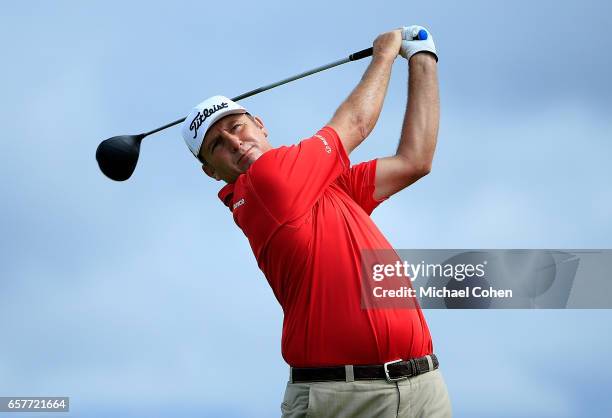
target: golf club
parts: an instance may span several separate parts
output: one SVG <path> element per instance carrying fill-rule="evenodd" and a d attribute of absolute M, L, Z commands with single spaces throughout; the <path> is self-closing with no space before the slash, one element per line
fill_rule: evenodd
<path fill-rule="evenodd" d="M 147 132 L 136 135 L 124 135 L 112 137 L 101 142 L 98 147 L 96 153 L 96 159 L 101 170 L 106 176 L 115 181 L 123 181 L 128 179 L 135 170 L 139 156 L 140 146 L 143 138 L 178 124 L 184 121 L 185 117 Z M 282 80 L 247 92 L 231 99 L 237 101 L 304 77 L 320 72 L 351 61 L 355 61 L 372 55 L 374 49 L 370 47 L 352 54 L 347 57 Z"/>

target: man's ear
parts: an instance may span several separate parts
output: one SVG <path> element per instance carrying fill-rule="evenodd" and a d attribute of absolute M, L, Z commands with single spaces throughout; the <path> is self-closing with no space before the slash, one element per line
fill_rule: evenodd
<path fill-rule="evenodd" d="M 254 121 L 257 126 L 262 130 L 266 138 L 268 137 L 268 132 L 263 122 L 258 116 L 254 116 Z"/>
<path fill-rule="evenodd" d="M 218 181 L 220 180 L 213 167 L 209 164 L 203 164 L 202 167 L 202 169 L 206 175 Z"/>

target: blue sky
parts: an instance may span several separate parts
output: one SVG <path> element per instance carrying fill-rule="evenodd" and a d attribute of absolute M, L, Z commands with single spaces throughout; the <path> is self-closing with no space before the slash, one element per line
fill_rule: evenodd
<path fill-rule="evenodd" d="M 247 242 L 215 195 L 221 186 L 204 176 L 174 127 L 145 140 L 136 172 L 127 183 L 112 182 L 100 174 L 93 155 L 99 142 L 109 136 L 146 131 L 184 116 L 194 104 L 213 94 L 232 96 L 367 48 L 377 34 L 403 25 L 422 24 L 430 29 L 438 46 L 442 112 L 438 149 L 431 174 L 379 207 L 372 216 L 395 248 L 612 248 L 612 170 L 609 159 L 612 154 L 611 10 L 606 2 L 373 2 L 114 2 L 36 2 L 5 4 L 0 20 L 3 57 L 1 115 L 3 125 L 0 205 L 0 396 L 71 396 L 73 417 L 156 417 L 182 416 L 277 417 L 288 370 L 280 355 L 281 310 L 257 267 Z M 493 311 L 425 311 L 457 417 L 552 417 L 605 416 L 611 414 L 612 367 L 606 360 L 612 348 L 609 310 Z M 368 63 L 352 63 L 248 99 L 242 103 L 266 122 L 274 145 L 294 143 L 321 128 L 358 81 Z M 397 59 L 383 112 L 373 135 L 351 156 L 353 162 L 391 154 L 398 140 L 406 97 L 406 63 Z M 250 377 L 239 377 L 249 363 Z"/>

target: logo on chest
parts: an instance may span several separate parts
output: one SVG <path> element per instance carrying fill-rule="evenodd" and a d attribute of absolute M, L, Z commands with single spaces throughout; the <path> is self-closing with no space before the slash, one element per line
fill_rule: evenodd
<path fill-rule="evenodd" d="M 236 210 L 237 208 L 241 206 L 245 203 L 245 199 L 243 198 L 239 199 L 241 200 L 236 201 L 233 205 L 232 210 Z"/>

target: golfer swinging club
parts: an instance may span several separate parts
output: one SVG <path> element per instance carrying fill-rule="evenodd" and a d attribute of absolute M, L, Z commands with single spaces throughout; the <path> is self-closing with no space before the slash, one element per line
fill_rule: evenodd
<path fill-rule="evenodd" d="M 208 176 L 228 183 L 219 191 L 219 198 L 230 210 L 236 223 L 246 235 L 258 263 L 283 309 L 282 356 L 290 366 L 290 376 L 281 408 L 283 417 L 451 417 L 451 409 L 447 389 L 439 370 L 427 324 L 418 305 L 413 309 L 363 309 L 361 305 L 361 274 L 360 251 L 364 249 L 393 249 L 368 215 L 382 202 L 429 173 L 436 144 L 439 120 L 439 100 L 437 78 L 437 56 L 432 36 L 421 26 L 412 26 L 380 34 L 374 41 L 372 59 L 360 82 L 324 127 L 311 137 L 291 146 L 273 148 L 268 140 L 269 132 L 261 119 L 248 113 L 245 108 L 223 96 L 214 96 L 197 105 L 186 118 L 182 128 L 184 139 Z M 351 165 L 349 155 L 372 131 L 380 114 L 394 61 L 399 54 L 409 62 L 409 96 L 396 155 Z"/>

